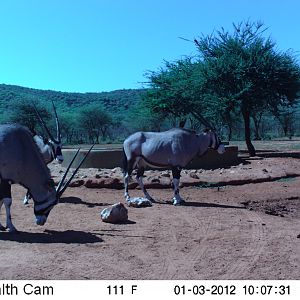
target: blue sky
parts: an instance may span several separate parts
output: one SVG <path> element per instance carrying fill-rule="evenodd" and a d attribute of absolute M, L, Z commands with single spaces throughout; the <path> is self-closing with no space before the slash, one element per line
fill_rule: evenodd
<path fill-rule="evenodd" d="M 158 70 L 163 64 L 163 60 L 172 61 L 187 55 L 192 55 L 197 52 L 193 43 L 186 42 L 178 37 L 182 37 L 192 40 L 202 34 L 206 35 L 221 27 L 232 30 L 232 23 L 249 19 L 253 21 L 261 20 L 269 28 L 267 32 L 276 42 L 280 50 L 293 49 L 300 52 L 300 0 L 217 0 L 213 1 L 191 0 L 0 0 L 0 83 L 19 85 L 34 88 L 73 92 L 97 92 L 128 88 L 140 88 L 146 80 L 144 75 L 147 70 Z"/>

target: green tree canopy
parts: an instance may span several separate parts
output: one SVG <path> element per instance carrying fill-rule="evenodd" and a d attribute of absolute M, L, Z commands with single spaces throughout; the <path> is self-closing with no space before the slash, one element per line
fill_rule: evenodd
<path fill-rule="evenodd" d="M 234 26 L 234 31 L 232 34 L 223 29 L 215 34 L 207 37 L 201 37 L 195 41 L 205 67 L 205 78 L 208 90 L 218 98 L 224 100 L 226 107 L 241 113 L 243 117 L 245 130 L 245 139 L 250 155 L 255 156 L 255 150 L 251 142 L 250 127 L 250 118 L 253 113 L 267 109 L 276 112 L 280 106 L 294 105 L 299 95 L 300 85 L 300 70 L 299 65 L 295 57 L 291 51 L 283 52 L 278 51 L 275 47 L 275 43 L 269 38 L 264 38 L 263 34 L 265 29 L 262 23 L 243 22 Z"/>
<path fill-rule="evenodd" d="M 280 107 L 293 105 L 299 96 L 300 82 L 300 70 L 299 65 L 292 51 L 282 52 L 278 51 L 274 42 L 269 38 L 264 37 L 265 28 L 262 23 L 243 22 L 234 26 L 233 34 L 223 29 L 208 36 L 203 36 L 194 41 L 199 51 L 199 57 L 194 59 L 189 58 L 172 63 L 166 63 L 166 66 L 157 72 L 150 72 L 148 76 L 150 83 L 150 89 L 146 97 L 145 104 L 154 111 L 163 111 L 176 116 L 183 117 L 190 114 L 200 121 L 204 116 L 215 123 L 222 121 L 230 125 L 235 115 L 242 115 L 244 121 L 245 139 L 250 155 L 255 155 L 255 150 L 251 142 L 250 117 L 255 118 L 259 112 L 266 110 L 278 113 Z"/>
<path fill-rule="evenodd" d="M 9 112 L 7 121 L 20 124 L 29 128 L 31 132 L 36 132 L 38 126 L 40 131 L 44 130 L 43 129 L 38 118 L 32 102 L 30 102 L 23 100 L 19 100 L 17 101 L 13 101 L 10 105 L 10 112 Z M 51 116 L 46 108 L 38 102 L 33 103 L 46 123 L 50 118 Z"/>
<path fill-rule="evenodd" d="M 90 142 L 95 142 L 99 143 L 99 139 L 101 135 L 105 139 L 108 133 L 108 129 L 113 125 L 113 120 L 110 114 L 105 111 L 100 105 L 93 104 L 86 107 L 80 109 L 78 113 L 78 122 L 81 128 L 85 129 L 88 135 Z"/>

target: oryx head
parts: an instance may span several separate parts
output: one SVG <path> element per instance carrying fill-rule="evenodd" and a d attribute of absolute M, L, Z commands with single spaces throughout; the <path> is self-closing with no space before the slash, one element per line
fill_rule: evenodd
<path fill-rule="evenodd" d="M 206 131 L 205 129 L 206 134 L 208 134 L 210 138 L 210 141 L 209 148 L 211 148 L 218 151 L 219 154 L 223 154 L 225 151 L 225 147 L 222 143 L 220 139 L 216 133 L 216 129 L 200 114 L 198 113 L 197 115 L 200 119 L 202 123 L 206 126 Z"/>
<path fill-rule="evenodd" d="M 52 100 L 53 109 L 55 114 L 56 128 L 56 138 L 54 138 L 41 116 L 36 107 L 34 106 L 35 111 L 39 119 L 41 124 L 46 131 L 48 135 L 48 143 L 52 150 L 53 154 L 53 158 L 59 162 L 60 163 L 62 163 L 64 159 L 62 153 L 62 148 L 61 133 L 60 126 L 55 106 L 54 105 L 53 101 Z"/>
<path fill-rule="evenodd" d="M 47 193 L 44 196 L 45 198 L 38 201 L 34 199 L 34 212 L 36 219 L 36 225 L 44 225 L 50 212 L 54 206 L 58 203 L 60 198 L 70 183 L 89 154 L 92 149 L 94 145 L 93 144 L 83 157 L 74 171 L 65 184 L 64 182 L 71 167 L 76 158 L 79 153 L 80 149 L 78 149 L 73 158 L 70 162 L 61 180 L 55 190 L 53 179 L 49 180 L 45 183 Z"/>
<path fill-rule="evenodd" d="M 223 154 L 225 151 L 225 147 L 222 143 L 220 139 L 214 131 L 209 130 L 206 134 L 208 134 L 210 138 L 210 143 L 209 148 L 211 148 L 218 151 L 219 154 Z"/>

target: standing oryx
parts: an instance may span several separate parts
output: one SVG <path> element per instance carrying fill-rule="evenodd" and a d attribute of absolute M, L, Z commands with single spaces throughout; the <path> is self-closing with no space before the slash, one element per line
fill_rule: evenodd
<path fill-rule="evenodd" d="M 18 183 L 27 188 L 34 201 L 34 213 L 36 217 L 36 224 L 40 225 L 44 225 L 51 210 L 58 202 L 59 198 L 62 194 L 72 179 L 91 149 L 89 151 L 81 162 L 68 181 L 63 185 L 65 178 L 70 166 L 73 162 L 79 150 L 72 160 L 57 189 L 55 189 L 54 183 L 51 178 L 50 171 L 47 166 L 38 147 L 34 141 L 32 135 L 28 129 L 19 125 L 0 125 L 0 209 L 4 202 L 6 210 L 6 226 L 11 232 L 16 230 L 11 220 L 10 208 L 12 203 L 11 194 L 11 183 Z M 0 223 L 0 230 L 6 229 Z"/>
<path fill-rule="evenodd" d="M 55 114 L 56 130 L 56 138 L 52 135 L 41 116 L 36 107 L 34 106 L 35 111 L 39 119 L 41 124 L 44 128 L 48 135 L 48 141 L 45 141 L 41 136 L 37 135 L 34 136 L 35 141 L 40 149 L 45 161 L 47 164 L 51 162 L 55 159 L 60 163 L 64 162 L 63 161 L 63 157 L 61 149 L 62 149 L 61 132 L 59 120 L 57 114 L 56 109 L 53 102 L 52 103 L 53 109 Z"/>
<path fill-rule="evenodd" d="M 134 168 L 138 168 L 136 178 L 146 198 L 153 201 L 143 185 L 142 178 L 146 165 L 156 168 L 172 168 L 174 194 L 173 205 L 180 205 L 183 201 L 179 194 L 179 185 L 181 169 L 187 165 L 196 155 L 201 156 L 210 148 L 217 150 L 219 153 L 223 153 L 225 149 L 214 131 L 210 131 L 198 134 L 190 130 L 179 128 L 175 128 L 164 132 L 138 132 L 133 134 L 126 139 L 123 144 L 124 156 L 124 169 L 125 197 L 127 201 L 130 199 L 128 189 L 129 178 Z"/>
<path fill-rule="evenodd" d="M 34 107 L 36 113 L 39 119 L 41 124 L 44 128 L 48 135 L 48 140 L 46 140 L 42 137 L 39 135 L 35 134 L 33 138 L 39 149 L 46 163 L 47 164 L 51 163 L 54 159 L 61 163 L 63 162 L 62 148 L 61 133 L 60 126 L 57 114 L 56 109 L 53 102 L 52 101 L 53 109 L 55 114 L 56 128 L 56 138 L 54 138 L 35 106 Z M 27 205 L 30 198 L 29 194 L 27 193 L 24 198 L 23 203 Z"/>

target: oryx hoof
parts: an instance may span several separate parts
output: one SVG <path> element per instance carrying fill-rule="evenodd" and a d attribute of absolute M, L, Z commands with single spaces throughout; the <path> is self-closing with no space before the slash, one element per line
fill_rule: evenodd
<path fill-rule="evenodd" d="M 6 228 L 0 224 L 0 231 L 6 231 Z"/>
<path fill-rule="evenodd" d="M 8 230 L 8 232 L 12 233 L 16 233 L 19 231 L 14 227 L 9 227 Z"/>
<path fill-rule="evenodd" d="M 29 203 L 29 201 L 28 200 L 24 200 L 23 203 L 24 205 L 28 205 Z"/>
<path fill-rule="evenodd" d="M 185 204 L 185 201 L 183 199 L 179 199 L 173 198 L 173 205 L 176 206 L 180 206 Z"/>

